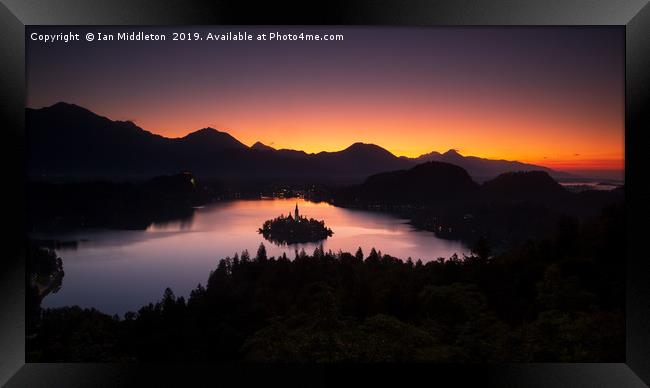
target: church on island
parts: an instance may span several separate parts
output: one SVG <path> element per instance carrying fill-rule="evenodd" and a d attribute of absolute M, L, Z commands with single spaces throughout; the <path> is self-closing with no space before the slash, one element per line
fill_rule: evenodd
<path fill-rule="evenodd" d="M 298 206 L 296 203 L 295 207 L 293 221 L 300 221 L 300 219 Z M 292 219 L 292 216 L 290 211 L 288 217 L 290 219 Z"/>
<path fill-rule="evenodd" d="M 317 242 L 325 239 L 331 236 L 333 232 L 330 228 L 326 227 L 323 220 L 310 219 L 300 215 L 297 203 L 292 216 L 291 211 L 287 216 L 281 215 L 274 219 L 265 221 L 261 228 L 258 229 L 258 233 L 262 234 L 264 238 L 278 245 L 282 245 L 312 242 Z"/>

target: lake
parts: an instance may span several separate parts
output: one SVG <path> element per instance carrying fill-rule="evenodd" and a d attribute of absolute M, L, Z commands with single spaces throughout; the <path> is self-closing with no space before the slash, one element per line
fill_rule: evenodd
<path fill-rule="evenodd" d="M 323 242 L 324 250 L 355 252 L 360 246 L 366 257 L 373 247 L 382 252 L 405 260 L 409 257 L 426 262 L 440 257 L 447 258 L 456 252 L 460 257 L 469 250 L 459 242 L 440 239 L 431 232 L 416 230 L 403 219 L 381 213 L 341 208 L 325 203 L 315 203 L 299 199 L 263 199 L 258 200 L 240 200 L 216 203 L 196 209 L 192 217 L 181 221 L 151 225 L 145 230 L 97 230 L 87 229 L 55 234 L 42 234 L 33 237 L 78 241 L 77 249 L 60 249 L 56 252 L 63 260 L 64 277 L 61 289 L 56 293 L 48 295 L 43 302 L 42 307 L 58 307 L 72 305 L 96 308 L 105 313 L 121 315 L 128 311 L 135 311 L 144 304 L 159 301 L 166 286 L 170 287 L 177 296 L 185 296 L 200 283 L 205 285 L 211 270 L 215 270 L 219 259 L 239 253 L 246 248 L 254 256 L 260 243 L 265 243 L 268 257 L 285 254 L 293 260 L 296 250 L 304 249 L 310 255 L 318 244 L 302 244 L 280 247 L 265 240 L 257 231 L 264 221 L 293 211 L 297 203 L 302 216 L 324 220 L 335 234 Z"/>

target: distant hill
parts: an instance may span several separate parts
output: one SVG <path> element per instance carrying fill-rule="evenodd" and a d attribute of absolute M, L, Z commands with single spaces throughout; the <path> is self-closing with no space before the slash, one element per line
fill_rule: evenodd
<path fill-rule="evenodd" d="M 178 139 L 173 139 L 175 142 L 189 148 L 194 151 L 198 148 L 203 148 L 209 150 L 240 149 L 247 149 L 248 147 L 226 132 L 222 132 L 210 127 L 198 130 Z"/>
<path fill-rule="evenodd" d="M 443 162 L 426 162 L 409 169 L 380 173 L 371 176 L 360 185 L 341 188 L 332 192 L 330 201 L 337 206 L 391 212 L 409 220 L 412 225 L 420 229 L 434 231 L 439 237 L 463 240 L 473 245 L 480 237 L 490 238 L 498 247 L 525 241 L 533 236 L 547 233 L 565 216 L 573 217 L 594 216 L 606 206 L 618 203 L 623 200 L 623 190 L 601 191 L 593 190 L 576 193 L 569 192 L 544 171 L 507 172 L 480 185 L 474 181 L 462 167 Z"/>
<path fill-rule="evenodd" d="M 454 164 L 463 167 L 476 181 L 481 182 L 490 179 L 507 172 L 526 171 L 544 171 L 556 179 L 571 178 L 571 174 L 554 170 L 541 166 L 513 161 L 488 159 L 471 156 L 463 156 L 457 151 L 452 149 L 444 153 L 432 152 L 412 159 L 418 163 L 430 161 L 439 161 Z"/>
<path fill-rule="evenodd" d="M 272 147 L 264 144 L 258 141 L 251 146 L 251 149 L 263 151 L 275 151 L 275 148 Z"/>
<path fill-rule="evenodd" d="M 495 203 L 531 201 L 538 203 L 558 203 L 570 198 L 577 198 L 544 171 L 507 172 L 481 184 L 476 183 L 463 167 L 443 162 L 426 162 L 409 169 L 381 173 L 370 176 L 361 184 L 339 192 L 338 198 L 341 202 L 351 206 L 359 205 L 364 206 L 398 204 L 434 204 L 441 205 L 466 201 L 477 203 L 487 201 Z"/>
<path fill-rule="evenodd" d="M 372 171 L 379 172 L 410 167 L 414 164 L 409 161 L 405 161 L 397 157 L 388 151 L 374 144 L 356 143 L 341 151 L 333 152 L 322 152 L 318 153 L 313 156 L 316 161 L 321 164 L 326 165 L 339 175 L 343 176 L 354 170 L 361 171 Z"/>
<path fill-rule="evenodd" d="M 427 162 L 408 169 L 381 173 L 370 176 L 364 183 L 359 186 L 354 194 L 361 200 L 370 201 L 416 203 L 430 203 L 438 201 L 459 199 L 471 197 L 477 193 L 479 187 L 464 169 L 452 164 L 441 162 Z"/>
<path fill-rule="evenodd" d="M 546 171 L 554 177 L 563 174 L 543 167 L 510 161 L 493 160 L 463 156 L 452 150 L 442 154 L 435 152 L 415 158 L 397 157 L 385 149 L 374 144 L 356 143 L 341 151 L 309 154 L 302 151 L 282 149 L 277 150 L 260 142 L 248 147 L 228 133 L 212 128 L 204 128 L 180 138 L 168 138 L 148 132 L 129 121 L 114 121 L 76 105 L 60 102 L 49 107 L 26 110 L 29 174 L 33 178 L 55 178 L 59 177 L 85 179 L 91 178 L 142 179 L 158 175 L 173 174 L 183 171 L 190 171 L 200 178 L 243 180 L 304 181 L 327 183 L 360 183 L 368 176 L 382 172 L 408 169 L 426 161 L 438 161 L 460 166 L 479 182 L 509 171 L 536 170 Z"/>
<path fill-rule="evenodd" d="M 516 200 L 542 200 L 557 199 L 562 197 L 566 197 L 569 192 L 552 178 L 546 171 L 527 171 L 525 172 L 511 172 L 502 174 L 495 178 L 484 183 L 481 187 L 482 194 L 486 198 Z"/>

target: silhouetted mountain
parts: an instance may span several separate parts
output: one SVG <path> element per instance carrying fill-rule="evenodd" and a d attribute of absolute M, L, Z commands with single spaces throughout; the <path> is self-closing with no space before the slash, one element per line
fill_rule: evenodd
<path fill-rule="evenodd" d="M 321 152 L 314 155 L 314 158 L 320 163 L 328 166 L 340 176 L 346 176 L 351 173 L 367 171 L 373 171 L 373 173 L 411 167 L 414 164 L 410 161 L 406 161 L 397 157 L 388 151 L 374 144 L 356 143 L 341 151 L 333 152 Z"/>
<path fill-rule="evenodd" d="M 104 178 L 129 179 L 176 173 L 180 171 L 191 171 L 199 177 L 244 180 L 302 180 L 328 182 L 360 182 L 369 175 L 383 171 L 410 167 L 414 163 L 398 158 L 380 147 L 360 143 L 338 152 L 324 152 L 313 154 L 292 150 L 275 150 L 260 143 L 252 149 L 246 146 L 230 135 L 212 128 L 205 128 L 181 138 L 172 139 L 153 134 L 128 121 L 113 121 L 74 104 L 58 103 L 50 107 L 26 110 L 26 119 L 29 149 L 29 172 L 31 177 Z M 259 152 L 260 147 L 273 152 Z"/>
<path fill-rule="evenodd" d="M 501 174 L 496 178 L 486 182 L 481 186 L 481 190 L 484 196 L 488 198 L 511 200 L 552 200 L 567 196 L 570 193 L 558 183 L 545 171 L 528 171 L 526 172 L 512 172 Z"/>
<path fill-rule="evenodd" d="M 303 151 L 302 151 L 287 149 L 281 149 L 276 151 L 276 153 L 285 157 L 290 158 L 298 159 L 302 158 L 306 158 L 310 155 Z"/>
<path fill-rule="evenodd" d="M 249 147 L 240 142 L 229 134 L 225 132 L 221 132 L 213 128 L 207 127 L 191 133 L 179 139 L 173 139 L 187 147 L 203 147 L 210 150 L 237 149 L 245 149 Z"/>
<path fill-rule="evenodd" d="M 415 158 L 411 158 L 403 157 L 403 158 L 412 160 L 417 162 L 418 163 L 422 163 L 430 161 L 440 161 L 442 155 L 441 153 L 436 151 L 432 151 L 432 152 L 420 155 L 420 156 Z"/>
<path fill-rule="evenodd" d="M 426 162 L 407 170 L 391 171 L 370 176 L 365 182 L 356 189 L 354 194 L 358 200 L 403 203 L 430 203 L 443 200 L 453 200 L 471 197 L 477 192 L 478 186 L 464 169 L 458 166 L 441 162 Z"/>
<path fill-rule="evenodd" d="M 227 133 L 211 128 L 204 128 L 180 138 L 166 138 L 147 131 L 128 121 L 113 121 L 74 104 L 58 103 L 46 108 L 26 110 L 30 177 L 103 178 L 130 179 L 177 173 L 181 171 L 191 171 L 199 177 L 235 180 L 274 180 L 349 183 L 358 183 L 370 175 L 381 172 L 408 169 L 423 161 L 440 161 L 460 166 L 479 182 L 509 171 L 543 170 L 555 177 L 567 175 L 546 168 L 512 161 L 494 160 L 463 156 L 452 150 L 442 154 L 434 152 L 415 158 L 397 157 L 385 149 L 373 144 L 356 143 L 341 151 L 309 154 L 302 151 L 282 149 L 278 150 L 258 142 L 248 147 Z"/>
<path fill-rule="evenodd" d="M 457 165 L 462 167 L 476 180 L 480 182 L 490 179 L 504 173 L 520 171 L 545 171 L 555 178 L 568 178 L 573 175 L 563 172 L 557 171 L 541 166 L 513 161 L 488 159 L 471 156 L 463 156 L 457 150 L 451 149 L 444 153 L 433 152 L 419 156 L 413 160 L 419 163 L 430 161 L 441 161 Z"/>
<path fill-rule="evenodd" d="M 251 146 L 251 149 L 263 151 L 275 151 L 275 148 L 272 147 L 264 144 L 258 141 Z"/>
<path fill-rule="evenodd" d="M 169 151 L 173 145 L 174 141 L 146 131 L 129 121 L 112 121 L 105 117 L 99 116 L 79 106 L 63 103 L 59 103 L 47 108 L 26 110 L 26 120 L 29 160 L 29 171 L 31 175 L 49 174 L 94 176 L 99 175 L 137 175 L 154 168 L 165 171 L 165 166 L 160 166 L 164 161 L 159 156 Z"/>

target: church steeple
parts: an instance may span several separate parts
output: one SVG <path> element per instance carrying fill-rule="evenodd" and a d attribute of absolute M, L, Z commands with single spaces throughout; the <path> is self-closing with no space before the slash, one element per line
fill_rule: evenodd
<path fill-rule="evenodd" d="M 295 210 L 295 219 L 296 221 L 299 220 L 299 213 L 298 206 L 296 203 Z"/>

